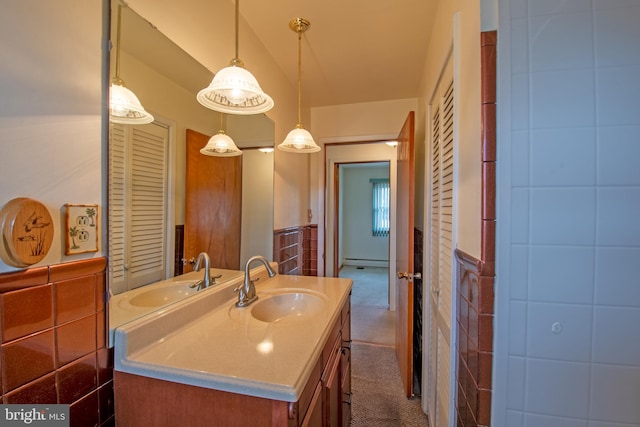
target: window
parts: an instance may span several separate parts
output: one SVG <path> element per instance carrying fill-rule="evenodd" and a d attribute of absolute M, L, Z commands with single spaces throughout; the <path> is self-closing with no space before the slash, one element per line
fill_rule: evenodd
<path fill-rule="evenodd" d="M 373 202 L 373 223 L 372 230 L 373 236 L 378 236 L 385 237 L 389 236 L 389 222 L 390 188 L 388 179 L 371 179 L 370 181 L 373 186 L 372 198 Z"/>

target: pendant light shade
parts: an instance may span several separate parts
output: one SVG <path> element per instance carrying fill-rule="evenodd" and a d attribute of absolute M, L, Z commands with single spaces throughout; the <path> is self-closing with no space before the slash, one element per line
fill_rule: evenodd
<path fill-rule="evenodd" d="M 232 138 L 227 135 L 226 134 L 223 128 L 223 114 L 220 114 L 220 128 L 219 132 L 211 137 L 205 147 L 200 150 L 201 154 L 209 156 L 226 157 L 238 156 L 242 154 L 242 151 L 237 147 Z"/>
<path fill-rule="evenodd" d="M 314 153 L 321 150 L 314 140 L 311 134 L 303 128 L 301 117 L 301 41 L 302 33 L 306 31 L 310 26 L 310 22 L 303 18 L 297 18 L 289 22 L 289 28 L 298 34 L 298 125 L 291 131 L 290 131 L 284 141 L 278 145 L 278 149 L 288 152 L 301 153 Z"/>
<path fill-rule="evenodd" d="M 232 139 L 221 129 L 218 134 L 212 136 L 209 140 L 205 147 L 200 150 L 200 153 L 210 156 L 229 157 L 242 155 L 242 151 L 237 147 Z"/>
<path fill-rule="evenodd" d="M 153 122 L 154 117 L 144 109 L 137 97 L 132 91 L 125 87 L 124 81 L 119 77 L 120 52 L 121 14 L 121 5 L 118 3 L 117 16 L 116 49 L 115 68 L 115 76 L 110 87 L 109 98 L 109 107 L 110 121 L 114 123 L 139 125 Z"/>
<path fill-rule="evenodd" d="M 200 90 L 197 95 L 197 100 L 207 108 L 224 113 L 243 115 L 257 114 L 269 111 L 274 105 L 272 98 L 263 92 L 255 77 L 249 71 L 244 68 L 244 63 L 238 58 L 238 42 L 239 0 L 235 1 L 235 58 L 231 60 L 229 66 L 224 68 L 217 73 L 207 88 Z"/>
<path fill-rule="evenodd" d="M 278 147 L 280 150 L 289 152 L 302 153 L 313 153 L 321 150 L 319 146 L 315 142 L 311 134 L 299 125 L 300 126 L 290 131 L 285 139 Z"/>

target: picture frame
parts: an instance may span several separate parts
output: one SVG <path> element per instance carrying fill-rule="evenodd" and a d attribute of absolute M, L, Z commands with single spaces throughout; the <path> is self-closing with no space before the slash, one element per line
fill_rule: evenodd
<path fill-rule="evenodd" d="M 65 204 L 65 226 L 64 230 L 65 236 L 65 254 L 70 255 L 98 251 L 98 229 L 99 225 L 98 216 L 99 209 L 97 204 Z"/>

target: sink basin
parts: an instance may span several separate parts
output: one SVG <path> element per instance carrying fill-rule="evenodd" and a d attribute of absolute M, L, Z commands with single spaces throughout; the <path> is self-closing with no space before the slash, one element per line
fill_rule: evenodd
<path fill-rule="evenodd" d="M 196 289 L 189 287 L 197 281 L 190 280 L 192 281 L 182 281 L 170 282 L 165 285 L 158 286 L 148 290 L 139 293 L 126 301 L 129 306 L 150 308 L 151 307 L 160 307 L 179 300 L 196 293 Z"/>
<path fill-rule="evenodd" d="M 267 323 L 297 321 L 311 318 L 321 312 L 325 304 L 324 297 L 307 292 L 285 292 L 287 293 L 270 294 L 264 295 L 255 303 L 251 309 L 251 316 L 256 319 Z"/>

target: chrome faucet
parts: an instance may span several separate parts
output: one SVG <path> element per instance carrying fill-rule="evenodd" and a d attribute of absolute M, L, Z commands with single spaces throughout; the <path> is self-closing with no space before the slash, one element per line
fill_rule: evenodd
<path fill-rule="evenodd" d="M 238 300 L 235 305 L 238 307 L 246 307 L 258 299 L 256 292 L 254 281 L 251 280 L 249 271 L 250 265 L 253 261 L 260 261 L 265 267 L 270 278 L 274 277 L 276 273 L 271 267 L 267 259 L 262 256 L 253 256 L 246 261 L 244 274 L 245 274 L 243 285 L 242 284 L 233 290 L 239 293 Z"/>
<path fill-rule="evenodd" d="M 201 280 L 190 286 L 193 288 L 197 288 L 197 292 L 202 289 L 207 288 L 211 285 L 210 264 L 210 258 L 207 253 L 201 252 L 198 256 L 193 269 L 196 272 L 200 270 L 203 259 L 204 261 L 204 276 L 202 280 Z M 215 285 L 215 279 L 214 282 Z"/>

